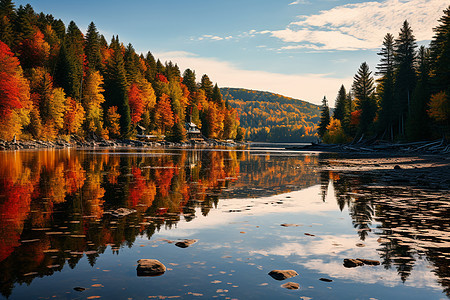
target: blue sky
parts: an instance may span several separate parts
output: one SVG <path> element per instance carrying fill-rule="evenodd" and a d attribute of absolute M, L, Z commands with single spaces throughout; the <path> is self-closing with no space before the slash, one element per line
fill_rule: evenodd
<path fill-rule="evenodd" d="M 163 61 L 170 60 L 179 65 L 182 71 L 188 67 L 195 70 L 199 81 L 204 72 L 221 87 L 239 87 L 269 91 L 319 104 L 325 94 L 333 106 L 340 85 L 350 88 L 353 76 L 362 62 L 366 61 L 374 72 L 378 59 L 377 54 L 385 34 L 389 32 L 397 36 L 402 23 L 405 19 L 409 21 L 419 44 L 428 44 L 433 34 L 432 30 L 448 4 L 441 0 L 381 0 L 377 1 L 335 0 L 222 0 L 131 0 L 127 1 L 85 0 L 70 1 L 64 0 L 36 0 L 16 1 L 16 6 L 30 3 L 36 11 L 52 14 L 68 24 L 72 19 L 84 33 L 89 23 L 93 21 L 99 30 L 109 41 L 112 35 L 117 35 L 124 44 L 132 43 L 137 52 L 151 52 Z"/>

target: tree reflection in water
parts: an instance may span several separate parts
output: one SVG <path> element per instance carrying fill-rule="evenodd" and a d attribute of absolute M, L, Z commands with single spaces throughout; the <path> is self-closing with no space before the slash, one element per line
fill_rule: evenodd
<path fill-rule="evenodd" d="M 342 210 L 347 206 L 354 226 L 361 240 L 364 241 L 371 231 L 379 237 L 378 242 L 380 246 L 377 250 L 383 266 L 387 269 L 396 268 L 398 274 L 403 282 L 407 280 L 418 260 L 428 260 L 433 266 L 439 282 L 443 287 L 445 293 L 450 297 L 450 196 L 448 191 L 428 190 L 406 186 L 377 186 L 374 179 L 368 174 L 337 173 L 330 171 L 322 171 L 321 178 L 329 177 L 333 185 L 338 206 Z M 322 183 L 322 189 L 327 189 L 328 185 Z M 326 194 L 327 190 L 321 193 Z M 372 224 L 376 222 L 376 227 Z"/>
<path fill-rule="evenodd" d="M 258 155 L 241 151 L 181 151 L 165 150 L 148 152 L 136 150 L 122 152 L 112 150 L 90 151 L 52 150 L 46 151 L 0 152 L 0 252 L 0 292 L 7 297 L 11 294 L 15 284 L 30 284 L 34 278 L 47 276 L 62 270 L 67 265 L 73 269 L 85 255 L 92 267 L 97 259 L 109 246 L 115 254 L 123 247 L 131 247 L 139 236 L 149 238 L 162 228 L 172 228 L 183 218 L 187 221 L 194 219 L 198 208 L 205 217 L 217 204 L 220 197 L 255 197 L 286 192 L 318 184 L 315 168 L 318 161 L 318 156 L 302 156 L 296 155 L 279 158 L 274 162 L 269 154 Z M 135 209 L 137 213 L 117 219 L 107 212 L 120 207 Z"/>

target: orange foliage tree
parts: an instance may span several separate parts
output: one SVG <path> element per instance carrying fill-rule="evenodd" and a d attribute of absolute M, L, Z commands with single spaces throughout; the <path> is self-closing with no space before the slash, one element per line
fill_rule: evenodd
<path fill-rule="evenodd" d="M 160 132 L 164 133 L 166 128 L 168 127 L 172 127 L 174 124 L 174 119 L 173 112 L 171 107 L 169 95 L 163 94 L 156 105 L 155 116 L 155 120 L 157 125 Z"/>
<path fill-rule="evenodd" d="M 7 45 L 0 41 L 0 138 L 10 139 L 16 134 L 20 133 L 22 125 L 26 125 L 28 118 L 28 111 L 31 107 L 30 98 L 29 87 L 27 82 L 23 75 L 18 59 L 16 58 Z"/>
<path fill-rule="evenodd" d="M 129 89 L 128 96 L 128 97 L 131 114 L 131 120 L 133 124 L 137 124 L 141 119 L 142 114 L 144 111 L 144 103 L 143 94 L 141 90 L 136 83 L 132 83 Z"/>

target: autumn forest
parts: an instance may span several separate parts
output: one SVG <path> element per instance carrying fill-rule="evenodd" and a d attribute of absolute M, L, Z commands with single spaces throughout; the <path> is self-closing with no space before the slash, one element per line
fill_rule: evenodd
<path fill-rule="evenodd" d="M 86 33 L 82 33 L 73 20 L 67 26 L 61 20 L 44 13 L 36 13 L 30 5 L 16 7 L 11 0 L 0 0 L 0 138 L 10 140 L 14 138 L 52 140 L 62 137 L 68 140 L 73 134 L 84 137 L 119 138 L 126 139 L 136 135 L 136 127 L 144 128 L 145 134 L 163 136 L 172 141 L 182 141 L 186 139 L 185 122 L 193 122 L 200 128 L 203 135 L 208 138 L 233 139 L 242 137 L 237 112 L 224 101 L 218 87 L 205 73 L 197 83 L 196 72 L 188 68 L 182 73 L 177 65 L 170 61 L 163 63 L 149 52 L 145 55 L 136 53 L 131 44 L 125 45 L 114 35 L 110 43 L 99 33 L 94 22 L 90 23 Z"/>

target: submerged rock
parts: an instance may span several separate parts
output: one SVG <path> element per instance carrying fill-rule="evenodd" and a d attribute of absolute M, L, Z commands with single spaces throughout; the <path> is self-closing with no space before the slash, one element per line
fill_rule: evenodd
<path fill-rule="evenodd" d="M 364 265 L 365 264 L 361 261 L 357 259 L 344 259 L 344 267 L 349 268 L 351 268 Z"/>
<path fill-rule="evenodd" d="M 268 273 L 268 275 L 277 280 L 285 280 L 285 279 L 297 276 L 299 274 L 294 270 L 273 270 Z"/>
<path fill-rule="evenodd" d="M 165 273 L 166 269 L 165 265 L 163 264 L 159 261 L 155 259 L 141 259 L 139 260 L 138 261 L 137 272 L 137 276 L 159 276 Z"/>
<path fill-rule="evenodd" d="M 376 265 L 380 265 L 380 263 L 379 261 L 366 259 L 356 258 L 358 259 L 344 259 L 344 266 L 348 268 L 351 268 L 364 265 L 372 265 L 372 266 Z"/>
<path fill-rule="evenodd" d="M 281 286 L 281 287 L 292 290 L 296 290 L 300 287 L 298 283 L 290 282 L 288 282 L 282 285 Z"/>
<path fill-rule="evenodd" d="M 123 217 L 136 212 L 138 212 L 134 209 L 123 208 L 119 208 L 115 210 L 110 212 L 110 214 L 114 217 Z"/>
<path fill-rule="evenodd" d="M 375 260 L 371 260 L 358 258 L 356 259 L 360 261 L 364 264 L 367 265 L 380 265 L 380 261 Z"/>
<path fill-rule="evenodd" d="M 199 240 L 193 239 L 185 239 L 185 240 L 177 242 L 178 243 L 175 243 L 176 246 L 182 248 L 186 248 L 196 243 Z"/>

